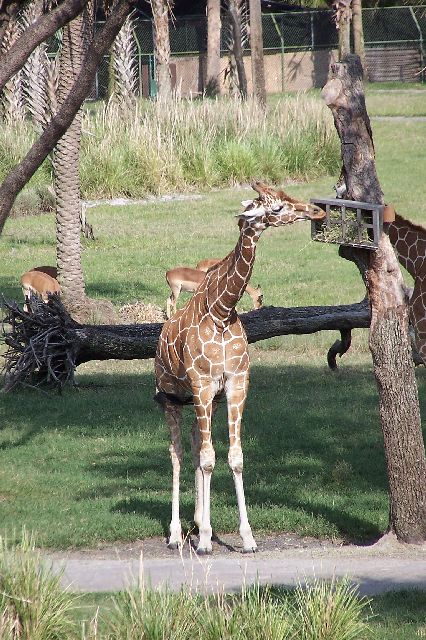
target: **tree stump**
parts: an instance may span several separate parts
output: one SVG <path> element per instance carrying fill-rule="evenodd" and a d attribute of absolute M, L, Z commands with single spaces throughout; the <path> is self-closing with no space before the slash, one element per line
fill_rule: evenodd
<path fill-rule="evenodd" d="M 358 262 L 366 262 L 365 280 L 369 295 L 371 314 L 369 342 L 379 394 L 379 407 L 389 485 L 390 507 L 389 532 L 395 534 L 398 540 L 408 543 L 420 543 L 426 540 L 426 461 L 424 444 L 422 435 L 418 395 L 408 331 L 408 313 L 400 267 L 387 233 L 389 225 L 385 225 L 377 250 L 358 257 L 359 250 L 352 249 L 352 259 Z M 332 65 L 332 78 L 323 89 L 323 98 L 332 112 L 336 128 L 341 141 L 343 169 L 348 199 L 383 204 L 384 200 L 376 172 L 373 140 L 369 117 L 366 110 L 362 78 L 362 67 L 358 56 L 349 55 L 340 63 Z M 348 254 L 340 254 L 348 259 Z"/>

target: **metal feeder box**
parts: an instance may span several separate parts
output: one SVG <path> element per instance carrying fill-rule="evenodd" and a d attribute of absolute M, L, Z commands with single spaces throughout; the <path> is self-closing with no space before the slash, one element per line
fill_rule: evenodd
<path fill-rule="evenodd" d="M 321 242 L 338 244 L 375 250 L 378 246 L 383 227 L 383 217 L 384 205 L 339 199 L 310 199 L 311 203 L 319 206 L 326 211 L 326 216 L 323 220 L 311 220 L 311 236 L 313 240 Z"/>

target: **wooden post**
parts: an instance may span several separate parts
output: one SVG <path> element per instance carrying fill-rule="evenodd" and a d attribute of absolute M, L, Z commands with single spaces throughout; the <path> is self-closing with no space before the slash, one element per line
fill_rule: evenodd
<path fill-rule="evenodd" d="M 264 66 L 263 45 L 263 36 L 262 23 L 261 4 L 260 0 L 249 0 L 250 18 L 250 41 L 253 85 L 253 92 L 260 105 L 266 107 L 266 92 Z"/>
<path fill-rule="evenodd" d="M 206 95 L 214 97 L 220 93 L 220 85 L 219 81 L 220 71 L 220 43 L 221 27 L 220 4 L 220 0 L 207 0 L 207 59 L 206 82 L 205 90 Z"/>
<path fill-rule="evenodd" d="M 363 252 L 362 259 L 367 261 L 365 280 L 369 294 L 371 310 L 371 320 L 369 342 L 379 394 L 379 406 L 389 484 L 390 508 L 389 533 L 395 534 L 398 540 L 409 543 L 420 543 L 426 540 L 426 459 L 421 427 L 417 388 L 408 332 L 408 311 L 403 290 L 403 280 L 398 261 L 387 234 L 389 224 L 385 224 L 377 251 Z M 375 168 L 374 148 L 370 122 L 366 111 L 362 77 L 363 70 L 358 56 L 349 55 L 340 63 L 332 65 L 332 78 L 323 89 L 323 98 L 333 114 L 335 125 L 340 138 L 344 173 L 348 198 L 371 203 L 385 203 Z M 353 249 L 352 253 L 357 254 L 360 250 Z"/>

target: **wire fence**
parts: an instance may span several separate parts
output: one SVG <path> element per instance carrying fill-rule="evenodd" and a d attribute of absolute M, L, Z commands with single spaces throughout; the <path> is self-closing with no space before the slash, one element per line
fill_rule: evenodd
<path fill-rule="evenodd" d="M 338 35 L 330 10 L 290 11 L 277 14 L 262 14 L 266 87 L 267 93 L 276 93 L 289 90 L 300 90 L 323 86 L 327 81 L 330 63 L 337 60 Z M 413 7 L 409 6 L 370 8 L 362 10 L 367 69 L 370 80 L 376 82 L 392 81 L 399 82 L 425 82 L 426 5 Z M 201 95 L 205 87 L 206 52 L 207 46 L 207 16 L 188 16 L 183 18 L 176 18 L 170 25 L 170 40 L 172 56 L 171 69 L 173 85 L 184 95 Z M 155 95 L 155 65 L 152 21 L 148 20 L 137 20 L 134 32 L 138 52 L 136 62 L 140 95 L 148 97 Z M 91 98 L 105 97 L 107 91 L 109 59 L 106 55 L 99 68 Z M 228 55 L 226 37 L 229 27 L 225 15 L 222 19 L 221 44 L 222 71 L 219 81 L 226 93 L 226 70 L 228 66 Z M 244 56 L 249 91 L 251 86 L 250 48 L 245 48 Z"/>

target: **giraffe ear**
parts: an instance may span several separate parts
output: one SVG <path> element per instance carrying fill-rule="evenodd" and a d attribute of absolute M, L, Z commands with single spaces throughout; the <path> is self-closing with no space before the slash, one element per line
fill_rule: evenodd
<path fill-rule="evenodd" d="M 237 217 L 242 220 L 250 220 L 265 214 L 265 209 L 262 205 L 261 207 L 258 207 L 236 214 L 236 218 Z"/>
<path fill-rule="evenodd" d="M 281 211 L 284 205 L 282 204 L 276 204 L 271 207 L 273 213 L 275 213 Z"/>

